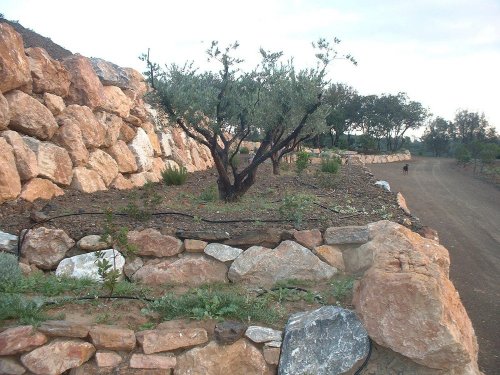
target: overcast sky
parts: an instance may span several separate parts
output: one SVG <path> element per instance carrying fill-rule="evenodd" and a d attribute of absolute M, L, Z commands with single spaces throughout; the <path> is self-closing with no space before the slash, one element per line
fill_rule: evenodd
<path fill-rule="evenodd" d="M 119 65 L 144 70 L 144 65 L 137 57 L 150 47 L 152 60 L 162 64 L 192 60 L 202 66 L 206 60 L 204 53 L 212 40 L 219 40 L 222 44 L 238 40 L 241 45 L 239 55 L 251 65 L 257 62 L 259 48 L 284 51 L 287 56 L 294 56 L 297 64 L 303 66 L 314 61 L 310 43 L 320 37 L 341 39 L 340 52 L 353 54 L 359 64 L 355 67 L 340 59 L 331 66 L 331 80 L 347 83 L 364 95 L 388 93 L 407 92 L 412 100 L 420 101 L 435 115 L 452 120 L 458 108 L 484 112 L 489 122 L 500 130 L 500 0 L 362 0 L 358 1 L 324 0 L 273 0 L 261 1 L 213 0 L 141 1 L 87 0 L 83 2 L 47 0 L 0 0 L 0 11 L 7 19 L 16 20 L 75 53 L 106 59 Z"/>

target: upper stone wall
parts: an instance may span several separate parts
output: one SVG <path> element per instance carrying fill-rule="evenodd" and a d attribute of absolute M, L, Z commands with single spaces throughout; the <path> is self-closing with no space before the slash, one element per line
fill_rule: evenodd
<path fill-rule="evenodd" d="M 0 174 L 0 204 L 19 197 L 31 201 L 41 197 L 49 199 L 64 192 L 61 188 L 72 187 L 84 192 L 92 192 L 109 188 L 128 189 L 161 179 L 161 172 L 167 167 L 184 166 L 190 172 L 210 168 L 213 164 L 209 151 L 189 138 L 179 129 L 174 128 L 164 119 L 157 119 L 142 98 L 149 89 L 143 76 L 135 70 L 121 67 L 101 59 L 84 57 L 78 54 L 68 56 L 61 61 L 54 60 L 44 49 L 38 47 L 24 48 L 22 37 L 8 23 L 0 22 L 0 116 L 0 144 L 2 163 Z"/>

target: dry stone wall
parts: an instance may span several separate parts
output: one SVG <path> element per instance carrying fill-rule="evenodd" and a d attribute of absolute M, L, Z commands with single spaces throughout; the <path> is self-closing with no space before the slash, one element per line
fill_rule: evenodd
<path fill-rule="evenodd" d="M 101 59 L 89 58 L 76 54 L 59 61 L 52 59 L 43 48 L 24 48 L 21 36 L 8 23 L 0 23 L 0 162 L 0 203 L 20 198 L 30 201 L 40 198 L 49 199 L 64 193 L 64 189 L 70 187 L 85 192 L 92 192 L 111 188 L 128 189 L 142 185 L 149 181 L 159 181 L 164 168 L 184 166 L 190 172 L 210 168 L 213 163 L 208 150 L 185 136 L 181 130 L 171 127 L 166 119 L 155 117 L 143 100 L 148 88 L 141 74 L 133 69 L 121 67 Z"/>

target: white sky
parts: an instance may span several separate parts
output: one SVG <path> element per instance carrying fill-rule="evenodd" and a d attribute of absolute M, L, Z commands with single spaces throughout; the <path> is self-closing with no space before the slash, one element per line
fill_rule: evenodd
<path fill-rule="evenodd" d="M 340 52 L 352 54 L 358 61 L 357 68 L 340 59 L 331 66 L 331 80 L 347 83 L 364 95 L 388 93 L 407 92 L 410 98 L 424 104 L 433 114 L 452 120 L 457 109 L 484 112 L 491 125 L 500 130 L 500 0 L 494 0 L 315 0 L 254 0 L 250 1 L 224 0 L 181 0 L 173 1 L 87 0 L 83 2 L 65 0 L 0 0 L 0 11 L 7 19 L 16 20 L 75 53 L 91 57 L 100 57 L 124 67 L 133 67 L 143 72 L 144 66 L 137 56 L 151 48 L 151 59 L 161 64 L 191 60 L 202 66 L 206 60 L 204 52 L 212 40 L 219 40 L 222 45 L 237 40 L 241 45 L 239 54 L 252 66 L 258 62 L 258 50 L 261 46 L 268 50 L 283 50 L 287 56 L 294 56 L 297 64 L 302 66 L 313 61 L 310 43 L 320 37 L 341 39 Z"/>

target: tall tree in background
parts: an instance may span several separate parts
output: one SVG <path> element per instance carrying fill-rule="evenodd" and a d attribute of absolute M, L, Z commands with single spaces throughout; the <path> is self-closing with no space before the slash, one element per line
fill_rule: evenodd
<path fill-rule="evenodd" d="M 467 110 L 459 110 L 456 114 L 453 124 L 454 128 L 454 133 L 457 139 L 462 143 L 467 145 L 476 140 L 484 140 L 486 137 L 486 135 L 488 124 L 484 114 L 480 114 L 476 112 L 470 112 Z"/>
<path fill-rule="evenodd" d="M 429 123 L 426 129 L 422 138 L 426 148 L 433 153 L 433 155 L 437 157 L 448 153 L 453 135 L 452 136 L 453 127 L 452 123 L 447 121 L 441 117 L 437 117 Z"/>

